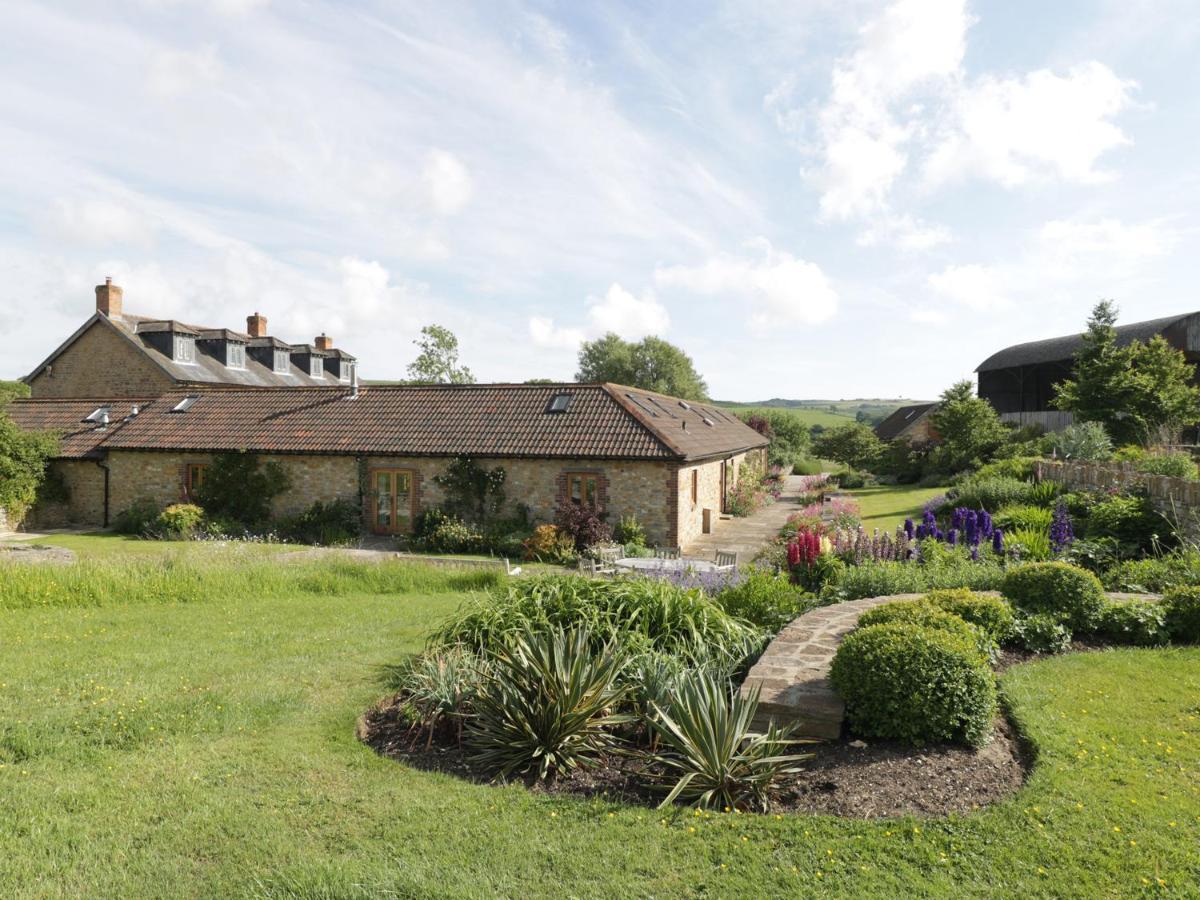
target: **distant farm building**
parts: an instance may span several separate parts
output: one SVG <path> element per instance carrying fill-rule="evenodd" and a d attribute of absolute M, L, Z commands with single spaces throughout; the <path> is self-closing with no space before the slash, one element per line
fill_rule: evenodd
<path fill-rule="evenodd" d="M 895 440 L 905 440 L 911 443 L 925 443 L 933 441 L 936 436 L 932 427 L 932 414 L 938 407 L 939 403 L 926 403 L 905 406 L 898 409 L 877 425 L 874 430 L 877 437 L 885 443 Z"/>
<path fill-rule="evenodd" d="M 1073 375 L 1075 354 L 1083 347 L 1082 334 L 1069 335 L 1010 346 L 990 356 L 977 368 L 979 396 L 989 401 L 1004 420 L 1022 425 L 1038 424 L 1050 431 L 1060 430 L 1072 422 L 1071 414 L 1053 408 L 1051 402 L 1055 395 L 1055 386 Z M 1200 364 L 1200 313 L 1194 312 L 1116 327 L 1118 345 L 1127 345 L 1135 341 L 1148 341 L 1157 335 L 1162 335 L 1170 345 L 1184 352 L 1193 365 Z"/>

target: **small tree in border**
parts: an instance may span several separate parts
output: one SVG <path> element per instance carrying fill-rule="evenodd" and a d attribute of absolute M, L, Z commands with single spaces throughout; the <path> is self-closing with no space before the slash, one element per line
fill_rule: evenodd
<path fill-rule="evenodd" d="M 272 501 L 290 486 L 290 479 L 279 462 L 269 461 L 261 464 L 257 455 L 242 451 L 216 454 L 205 475 L 203 484 L 196 489 L 196 503 L 202 507 L 209 518 L 229 520 L 248 527 L 257 527 L 269 521 Z"/>
<path fill-rule="evenodd" d="M 443 492 L 445 496 L 443 507 L 445 511 L 464 520 L 481 526 L 485 525 L 502 510 L 506 497 L 505 491 L 506 471 L 502 466 L 489 469 L 482 468 L 475 459 L 467 456 L 460 456 L 453 459 L 444 473 L 434 476 L 433 481 Z"/>

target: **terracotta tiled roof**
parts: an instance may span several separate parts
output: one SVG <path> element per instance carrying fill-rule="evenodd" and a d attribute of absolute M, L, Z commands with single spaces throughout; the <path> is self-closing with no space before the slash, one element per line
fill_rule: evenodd
<path fill-rule="evenodd" d="M 102 444 L 123 427 L 135 406 L 141 411 L 149 408 L 153 401 L 149 399 L 132 399 L 108 400 L 101 398 L 86 399 L 52 400 L 18 400 L 7 406 L 7 413 L 16 425 L 27 431 L 51 431 L 60 435 L 59 458 L 78 459 L 99 457 Z M 109 422 L 105 427 L 98 421 L 88 421 L 88 417 L 107 407 Z"/>
<path fill-rule="evenodd" d="M 197 451 L 250 450 L 260 452 L 435 456 L 449 455 L 687 460 L 723 455 L 766 445 L 764 437 L 712 404 L 685 404 L 677 399 L 614 385 L 530 385 L 390 386 L 362 387 L 356 400 L 347 391 L 311 390 L 235 390 L 169 393 L 104 442 L 109 448 Z M 551 412 L 552 401 L 560 394 L 571 397 L 565 412 Z M 173 411 L 188 395 L 198 397 L 185 411 Z"/>

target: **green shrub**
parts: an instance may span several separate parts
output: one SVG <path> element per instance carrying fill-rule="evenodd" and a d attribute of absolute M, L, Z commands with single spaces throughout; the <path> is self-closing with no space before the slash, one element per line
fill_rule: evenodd
<path fill-rule="evenodd" d="M 1072 639 L 1072 633 L 1056 616 L 1041 613 L 1030 615 L 1020 615 L 1016 618 L 1010 640 L 1016 646 L 1036 654 L 1055 654 L 1064 652 L 1069 649 Z"/>
<path fill-rule="evenodd" d="M 1010 604 L 1000 597 L 959 588 L 935 590 L 926 595 L 925 602 L 959 617 L 983 630 L 995 643 L 1000 644 L 1008 639 L 1014 623 L 1014 615 Z"/>
<path fill-rule="evenodd" d="M 666 777 L 676 781 L 659 808 L 666 808 L 680 798 L 698 808 L 752 809 L 766 811 L 780 776 L 800 771 L 793 764 L 807 758 L 807 754 L 788 754 L 792 728 L 780 728 L 771 723 L 765 733 L 758 733 L 753 725 L 759 698 L 757 687 L 748 698 L 730 690 L 729 683 L 700 672 L 681 681 L 669 709 L 657 706 L 651 724 L 664 749 L 649 758 L 666 770 Z"/>
<path fill-rule="evenodd" d="M 1100 618 L 1097 630 L 1100 635 L 1115 643 L 1143 646 L 1152 646 L 1168 643 L 1170 636 L 1166 622 L 1166 609 L 1159 601 L 1146 599 L 1106 600 Z"/>
<path fill-rule="evenodd" d="M 1166 625 L 1173 640 L 1181 643 L 1200 644 L 1200 587 L 1194 586 L 1173 588 L 1165 594 L 1162 602 L 1165 614 Z"/>
<path fill-rule="evenodd" d="M 153 531 L 164 538 L 190 539 L 198 532 L 204 521 L 204 510 L 193 504 L 180 503 L 171 505 L 158 514 L 154 522 Z"/>
<path fill-rule="evenodd" d="M 836 474 L 832 477 L 840 488 L 848 490 L 859 489 L 865 487 L 868 483 L 869 476 L 860 472 L 847 470 Z"/>
<path fill-rule="evenodd" d="M 1136 468 L 1145 474 L 1194 480 L 1200 477 L 1200 471 L 1190 454 L 1182 452 L 1148 455 L 1136 462 Z"/>
<path fill-rule="evenodd" d="M 524 560 L 563 564 L 576 558 L 575 541 L 573 537 L 552 524 L 544 524 L 535 528 L 533 534 L 523 542 L 523 556 Z"/>
<path fill-rule="evenodd" d="M 960 482 L 952 491 L 954 505 L 974 509 L 983 509 L 993 513 L 1008 506 L 1032 503 L 1034 484 L 1017 478 L 1005 477 L 996 477 L 986 478 L 972 477 Z"/>
<path fill-rule="evenodd" d="M 988 739 L 997 708 L 995 679 L 987 659 L 974 640 L 956 632 L 896 622 L 857 629 L 844 639 L 832 661 L 831 680 L 845 702 L 847 718 L 852 729 L 862 736 L 896 739 L 915 744 L 955 740 L 978 746 Z"/>
<path fill-rule="evenodd" d="M 981 467 L 974 474 L 974 479 L 987 480 L 996 478 L 1015 479 L 1023 481 L 1030 481 L 1033 477 L 1039 457 L 1016 457 L 1007 459 L 996 460 Z"/>
<path fill-rule="evenodd" d="M 470 601 L 432 635 L 431 646 L 464 644 L 487 656 L 508 642 L 512 635 L 570 629 L 587 629 L 597 643 L 619 642 L 630 654 L 656 650 L 687 659 L 709 659 L 719 656 L 739 663 L 759 650 L 765 641 L 765 633 L 730 614 L 698 590 L 685 590 L 658 579 L 603 580 L 571 576 L 546 576 L 509 580 L 500 591 Z"/>
<path fill-rule="evenodd" d="M 1027 613 L 1043 613 L 1057 617 L 1077 631 L 1090 631 L 1095 628 L 1104 604 L 1103 586 L 1092 573 L 1063 562 L 1047 562 L 1026 564 L 1009 570 L 1004 577 L 1001 589 L 1003 595 Z"/>
<path fill-rule="evenodd" d="M 128 507 L 120 512 L 113 519 L 113 529 L 120 534 L 135 536 L 145 536 L 150 532 L 158 517 L 160 510 L 157 504 L 151 498 L 138 498 Z"/>
<path fill-rule="evenodd" d="M 962 550 L 953 551 L 937 547 L 928 547 L 929 552 L 924 562 L 919 564 L 885 561 L 867 561 L 859 565 L 842 567 L 835 580 L 830 580 L 819 588 L 822 601 L 833 602 L 905 593 L 921 593 L 936 589 L 961 587 L 976 590 L 997 590 L 1004 576 L 1004 567 L 995 558 L 985 557 L 974 563 Z"/>
<path fill-rule="evenodd" d="M 1038 505 L 1048 508 L 1053 508 L 1062 492 L 1060 485 L 1051 481 L 1043 481 L 1031 484 L 1027 493 L 1028 498 L 1027 502 L 1032 505 Z"/>
<path fill-rule="evenodd" d="M 419 548 L 434 553 L 478 553 L 485 549 L 485 539 L 480 531 L 456 518 L 442 518 L 429 532 L 412 542 Z"/>
<path fill-rule="evenodd" d="M 1103 499 L 1095 503 L 1088 512 L 1086 532 L 1088 538 L 1110 537 L 1118 541 L 1127 554 L 1149 553 L 1173 539 L 1167 521 L 1155 511 L 1148 498 L 1136 495 L 1118 494 Z"/>
<path fill-rule="evenodd" d="M 786 575 L 753 568 L 742 581 L 717 593 L 713 599 L 726 612 L 771 633 L 777 632 L 799 615 L 816 605 L 814 600 L 807 596 Z"/>
<path fill-rule="evenodd" d="M 277 524 L 277 529 L 281 537 L 288 542 L 326 546 L 346 545 L 356 543 L 362 532 L 362 513 L 358 504 L 349 500 L 339 499 L 328 502 L 316 501 L 301 513 L 281 519 Z"/>
<path fill-rule="evenodd" d="M 994 517 L 994 524 L 1004 529 L 1007 535 L 1012 529 L 1029 529 L 1048 532 L 1053 519 L 1053 510 L 1044 507 L 1025 504 L 1005 506 Z"/>
<path fill-rule="evenodd" d="M 960 617 L 920 600 L 897 600 L 877 606 L 862 613 L 858 620 L 858 627 L 865 628 L 875 625 L 901 623 L 947 631 L 973 641 L 985 655 L 992 649 L 992 642 L 983 630 L 967 622 Z"/>
<path fill-rule="evenodd" d="M 501 777 L 529 771 L 541 779 L 552 773 L 594 764 L 602 753 L 614 746 L 617 739 L 611 728 L 634 721 L 630 715 L 614 712 L 625 701 L 625 689 L 618 677 L 626 659 L 620 647 L 612 644 L 597 649 L 587 631 L 553 631 L 540 633 L 527 632 L 513 637 L 509 646 L 502 647 L 490 660 L 489 674 L 479 685 L 467 725 L 467 743 L 476 762 Z"/>
<path fill-rule="evenodd" d="M 634 515 L 621 517 L 613 531 L 613 538 L 618 544 L 644 548 L 646 544 L 646 534 L 644 528 Z"/>
<path fill-rule="evenodd" d="M 1018 528 L 1005 532 L 1005 544 L 1007 549 L 1020 560 L 1029 561 L 1046 561 L 1052 556 L 1052 548 L 1049 535 L 1046 530 L 1030 528 Z"/>
<path fill-rule="evenodd" d="M 1174 552 L 1164 556 L 1120 563 L 1104 572 L 1102 578 L 1105 588 L 1111 591 L 1132 592 L 1163 592 L 1173 588 L 1200 584 L 1200 552 Z"/>
<path fill-rule="evenodd" d="M 1112 457 L 1112 441 L 1103 425 L 1098 422 L 1080 422 L 1071 425 L 1051 437 L 1056 454 L 1065 459 L 1087 462 L 1103 461 Z"/>
<path fill-rule="evenodd" d="M 196 490 L 196 501 L 211 518 L 231 520 L 252 529 L 262 527 L 270 518 L 272 501 L 290 487 L 290 479 L 285 469 L 273 459 L 262 463 L 255 454 L 241 451 L 215 454 L 204 476 L 203 482 Z"/>

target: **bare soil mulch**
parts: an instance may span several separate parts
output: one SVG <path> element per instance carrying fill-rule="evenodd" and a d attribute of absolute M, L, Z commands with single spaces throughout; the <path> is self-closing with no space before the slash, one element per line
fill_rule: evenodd
<path fill-rule="evenodd" d="M 916 748 L 895 742 L 845 739 L 797 748 L 813 755 L 801 764 L 802 772 L 784 779 L 775 809 L 781 812 L 836 815 L 849 818 L 870 819 L 906 816 L 933 817 L 973 811 L 1011 796 L 1023 785 L 1031 760 L 1011 725 L 998 718 L 993 739 L 981 749 L 944 745 Z M 453 733 L 443 732 L 427 747 L 427 733 L 415 733 L 401 714 L 394 698 L 368 711 L 359 721 L 358 737 L 379 753 L 419 769 L 450 774 L 477 783 L 490 783 L 488 775 L 473 768 Z M 604 798 L 616 802 L 653 807 L 662 797 L 645 787 L 646 764 L 635 758 L 610 754 L 594 768 L 572 772 L 544 782 L 526 782 L 534 792 Z"/>

